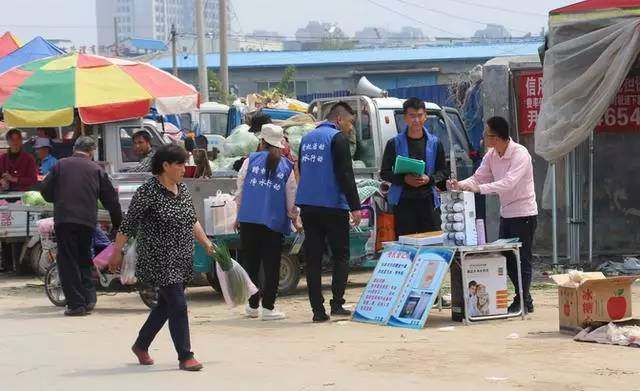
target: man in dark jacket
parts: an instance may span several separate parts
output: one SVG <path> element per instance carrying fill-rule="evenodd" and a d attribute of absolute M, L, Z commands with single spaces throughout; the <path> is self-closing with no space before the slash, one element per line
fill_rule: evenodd
<path fill-rule="evenodd" d="M 431 231 L 440 230 L 440 217 L 436 210 L 439 205 L 439 197 L 436 189 L 445 190 L 448 177 L 444 148 L 440 142 L 435 136 L 430 134 L 425 126 L 427 116 L 425 103 L 417 98 L 408 98 L 403 105 L 404 119 L 407 126 L 404 131 L 388 141 L 383 156 L 380 174 L 382 179 L 392 184 L 388 197 L 389 202 L 394 208 L 396 236 L 406 235 Z M 398 155 L 411 158 L 425 162 L 425 172 L 420 175 L 414 174 L 395 174 L 393 169 Z"/>
<path fill-rule="evenodd" d="M 40 190 L 45 200 L 53 202 L 56 238 L 58 242 L 57 264 L 59 269 L 63 289 L 67 302 L 66 316 L 83 316 L 91 312 L 96 303 L 96 294 L 92 279 L 92 261 L 91 252 L 92 240 L 97 224 L 97 200 L 101 201 L 105 208 L 109 211 L 113 228 L 117 229 L 123 219 L 117 193 L 108 176 L 99 165 L 92 161 L 92 155 L 96 148 L 95 142 L 91 137 L 78 137 L 75 143 L 73 156 L 60 160 L 44 181 Z"/>
<path fill-rule="evenodd" d="M 361 207 L 355 181 L 348 141 L 344 134 L 352 131 L 355 114 L 351 107 L 345 102 L 338 102 L 331 109 L 325 122 L 302 138 L 299 151 L 299 163 L 300 179 L 295 203 L 300 207 L 305 234 L 305 255 L 308 291 L 314 322 L 324 322 L 330 320 L 325 310 L 321 284 L 322 258 L 328 241 L 333 262 L 331 315 L 349 316 L 351 312 L 343 307 L 345 302 L 344 296 L 349 270 L 349 246 L 350 214 L 355 226 L 359 225 L 361 218 Z"/>

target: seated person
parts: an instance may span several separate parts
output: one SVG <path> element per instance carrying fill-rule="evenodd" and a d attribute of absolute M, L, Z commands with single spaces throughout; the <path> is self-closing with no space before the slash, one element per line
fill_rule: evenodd
<path fill-rule="evenodd" d="M 39 174 L 45 177 L 55 165 L 58 161 L 51 153 L 52 147 L 51 142 L 49 138 L 37 138 L 34 147 L 36 151 L 37 156 L 40 163 Z"/>
<path fill-rule="evenodd" d="M 17 129 L 12 129 L 7 132 L 6 136 L 9 146 L 9 150 L 0 157 L 0 191 L 26 191 L 31 189 L 37 182 L 38 169 L 34 157 L 23 150 L 23 142 L 22 133 Z"/>
<path fill-rule="evenodd" d="M 137 166 L 128 171 L 131 172 L 151 172 L 151 162 L 155 152 L 152 148 L 151 141 L 151 136 L 146 130 L 141 130 L 133 134 L 134 151 L 140 160 Z"/>
<path fill-rule="evenodd" d="M 195 142 L 192 138 L 188 137 L 184 139 L 184 147 L 188 154 L 188 158 L 186 164 L 188 166 L 193 166 L 195 165 L 193 152 L 194 152 L 196 146 Z"/>

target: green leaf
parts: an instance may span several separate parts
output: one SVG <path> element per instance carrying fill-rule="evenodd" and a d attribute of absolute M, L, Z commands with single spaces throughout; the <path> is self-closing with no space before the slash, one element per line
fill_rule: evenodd
<path fill-rule="evenodd" d="M 225 271 L 229 271 L 233 268 L 233 264 L 229 249 L 225 244 L 221 244 L 216 246 L 216 250 L 213 256 L 213 260 L 219 264 L 221 268 Z"/>
<path fill-rule="evenodd" d="M 616 291 L 616 296 L 623 296 L 624 294 L 624 289 L 621 288 Z"/>

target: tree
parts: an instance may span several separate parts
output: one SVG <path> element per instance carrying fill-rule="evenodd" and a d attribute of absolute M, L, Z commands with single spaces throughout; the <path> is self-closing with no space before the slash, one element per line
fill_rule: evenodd
<path fill-rule="evenodd" d="M 210 99 L 224 104 L 228 104 L 233 101 L 237 98 L 231 94 L 227 91 L 223 91 L 222 83 L 218 77 L 216 72 L 210 69 L 208 72 L 209 87 L 210 95 Z"/>
<path fill-rule="evenodd" d="M 290 65 L 285 68 L 281 81 L 273 88 L 259 92 L 258 103 L 263 106 L 270 107 L 271 104 L 274 104 L 279 102 L 286 98 L 293 97 L 295 94 L 295 85 L 294 85 L 296 70 L 294 66 Z"/>
<path fill-rule="evenodd" d="M 282 95 L 286 97 L 290 97 L 295 91 L 294 84 L 296 72 L 295 66 L 289 65 L 284 70 L 282 78 L 280 82 L 276 88 Z"/>

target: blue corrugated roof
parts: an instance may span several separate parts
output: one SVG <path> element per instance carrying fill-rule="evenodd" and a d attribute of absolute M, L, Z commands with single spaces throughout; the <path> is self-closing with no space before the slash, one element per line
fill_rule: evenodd
<path fill-rule="evenodd" d="M 130 38 L 129 41 L 133 47 L 143 50 L 160 51 L 166 51 L 168 47 L 165 43 L 159 40 L 146 39 L 136 38 Z"/>
<path fill-rule="evenodd" d="M 234 52 L 229 54 L 229 67 L 234 68 L 279 67 L 289 65 L 300 67 L 305 66 L 403 62 L 449 60 L 481 59 L 505 56 L 515 56 L 537 54 L 542 41 L 519 43 L 471 44 L 464 45 L 442 46 L 411 48 L 390 48 L 322 51 L 292 51 L 270 52 Z M 186 57 L 178 56 L 178 68 L 183 69 L 197 69 L 197 55 L 190 55 Z M 172 68 L 172 61 L 170 57 L 166 57 L 151 62 L 154 66 L 165 69 Z M 219 68 L 219 55 L 214 53 L 206 55 L 207 67 L 214 68 Z"/>

